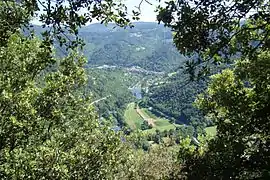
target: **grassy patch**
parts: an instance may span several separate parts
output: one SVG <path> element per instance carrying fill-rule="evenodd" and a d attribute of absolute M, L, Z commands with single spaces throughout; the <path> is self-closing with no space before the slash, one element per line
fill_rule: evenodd
<path fill-rule="evenodd" d="M 125 112 L 125 115 L 124 115 L 126 123 L 128 124 L 130 128 L 135 129 L 139 129 L 141 128 L 141 124 L 142 124 L 144 120 L 142 119 L 136 111 L 135 107 L 135 103 L 130 103 L 130 105 L 129 103 Z"/>
<path fill-rule="evenodd" d="M 156 126 L 154 128 L 146 130 L 148 134 L 149 133 L 153 133 L 157 130 L 161 131 L 162 132 L 166 130 L 175 129 L 177 127 L 182 126 L 177 124 L 172 124 L 166 119 L 156 119 L 155 124 Z"/>
<path fill-rule="evenodd" d="M 151 129 L 145 130 L 147 133 L 153 133 L 157 130 L 162 131 L 173 129 L 174 129 L 178 126 L 182 126 L 181 125 L 173 124 L 170 123 L 168 119 L 163 118 L 159 118 L 153 114 L 147 109 L 143 108 L 145 109 L 141 109 L 144 114 L 146 117 L 154 119 L 155 127 Z"/>
<path fill-rule="evenodd" d="M 142 110 L 144 113 L 145 114 L 149 117 L 154 119 L 158 118 L 146 108 L 143 108 Z"/>
<path fill-rule="evenodd" d="M 145 133 L 153 133 L 157 130 L 162 131 L 173 129 L 174 129 L 178 126 L 182 126 L 181 125 L 173 124 L 170 123 L 168 119 L 160 118 L 159 118 L 154 115 L 147 109 L 144 108 L 140 110 L 146 118 L 152 118 L 154 121 L 155 127 L 151 129 L 145 130 Z M 135 107 L 135 103 L 129 103 L 125 112 L 125 120 L 129 126 L 131 128 L 135 130 L 136 129 L 140 129 L 142 124 L 144 120 L 141 117 L 136 111 Z"/>
<path fill-rule="evenodd" d="M 173 125 L 168 121 L 170 120 L 164 119 L 157 119 L 155 122 L 156 126 L 159 127 L 165 127 L 163 126 Z"/>
<path fill-rule="evenodd" d="M 171 125 L 163 126 L 157 126 L 151 129 L 145 130 L 146 133 L 153 133 L 157 130 L 158 130 L 162 132 L 166 130 L 167 130 L 167 131 L 171 129 L 174 129 L 178 126 L 182 126 L 180 125 L 175 125 L 177 124 L 173 125 L 175 124 L 169 124 Z"/>

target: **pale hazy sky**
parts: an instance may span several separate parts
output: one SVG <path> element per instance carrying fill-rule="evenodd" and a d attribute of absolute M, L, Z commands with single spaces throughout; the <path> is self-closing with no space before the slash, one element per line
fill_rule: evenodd
<path fill-rule="evenodd" d="M 139 21 L 149 21 L 151 22 L 156 20 L 156 13 L 154 12 L 155 8 L 158 4 L 158 0 L 149 0 L 147 1 L 153 4 L 153 6 L 152 6 L 145 2 L 142 3 L 141 10 L 141 20 Z M 138 6 L 141 0 L 126 0 L 127 7 L 130 9 L 135 9 L 135 6 Z"/>
<path fill-rule="evenodd" d="M 152 22 L 156 20 L 156 13 L 154 12 L 155 8 L 158 4 L 158 0 L 147 0 L 154 5 L 149 5 L 148 3 L 144 2 L 142 3 L 141 8 L 141 13 L 140 20 L 138 21 Z M 130 12 L 133 10 L 139 10 L 136 7 L 140 4 L 141 0 L 124 0 L 126 5 L 127 5 L 129 13 Z M 40 24 L 40 23 L 37 19 L 33 19 L 35 20 L 32 20 L 32 23 L 36 24 Z M 91 23 L 95 23 L 98 21 L 94 21 Z"/>

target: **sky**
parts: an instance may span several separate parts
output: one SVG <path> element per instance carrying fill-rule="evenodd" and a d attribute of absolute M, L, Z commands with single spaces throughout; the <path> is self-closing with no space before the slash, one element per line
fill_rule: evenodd
<path fill-rule="evenodd" d="M 141 14 L 139 22 L 140 21 L 148 22 L 152 22 L 156 21 L 156 13 L 154 12 L 158 4 L 158 0 L 149 0 L 147 1 L 154 5 L 151 5 L 145 2 L 142 3 L 141 8 Z M 126 5 L 127 5 L 128 11 L 129 11 L 131 15 L 131 11 L 133 10 L 139 10 L 136 8 L 140 3 L 141 0 L 124 0 Z M 33 22 L 31 23 L 40 25 L 41 23 L 36 19 L 35 19 L 31 21 Z M 97 23 L 97 21 L 93 21 L 92 23 Z"/>
<path fill-rule="evenodd" d="M 147 1 L 151 3 L 154 5 L 149 5 L 148 3 L 144 2 L 142 3 L 141 10 L 141 17 L 140 21 L 152 22 L 156 20 L 156 13 L 154 12 L 155 8 L 155 6 L 159 5 L 157 0 L 149 0 Z M 126 2 L 128 9 L 133 9 L 139 5 L 140 1 L 141 0 L 126 0 Z"/>

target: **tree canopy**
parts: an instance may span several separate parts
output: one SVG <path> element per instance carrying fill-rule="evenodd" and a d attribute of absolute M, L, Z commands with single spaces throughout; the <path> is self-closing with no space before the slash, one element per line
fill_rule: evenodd
<path fill-rule="evenodd" d="M 158 148 L 145 154 L 136 147 L 137 141 L 143 139 L 140 134 L 131 134 L 136 137 L 127 136 L 122 132 L 114 132 L 106 122 L 98 119 L 89 97 L 79 91 L 86 83 L 85 68 L 86 59 L 76 49 L 84 43 L 78 36 L 78 29 L 95 18 L 103 23 L 113 22 L 122 27 L 131 25 L 125 4 L 121 1 L 103 0 L 49 1 L 29 0 L 6 0 L 0 2 L 0 95 L 0 177 L 4 179 L 90 179 L 150 179 L 174 179 L 178 178 L 201 179 L 268 179 L 270 175 L 270 156 L 269 152 L 270 144 L 269 122 L 270 108 L 270 71 L 269 36 L 270 2 L 266 0 L 211 0 L 187 0 L 167 1 L 165 7 L 159 6 L 157 19 L 174 31 L 174 43 L 181 53 L 191 58 L 186 64 L 187 70 L 193 76 L 198 77 L 210 74 L 209 64 L 228 63 L 230 67 L 212 76 L 206 91 L 197 97 L 195 104 L 205 115 L 217 125 L 217 137 L 206 140 L 202 137 L 196 147 L 191 144 L 191 139 L 181 139 L 178 147 L 178 161 L 176 162 L 175 148 Z M 33 35 L 26 37 L 22 32 L 24 28 L 31 28 L 29 23 L 33 18 L 39 20 L 44 26 L 43 39 L 38 39 Z M 69 55 L 62 58 L 56 58 L 52 51 L 55 40 L 68 49 Z M 153 140 L 159 143 L 163 141 L 158 130 Z M 139 13 L 133 10 L 133 18 L 137 20 Z"/>
<path fill-rule="evenodd" d="M 122 132 L 116 132 L 108 125 L 109 121 L 103 121 L 98 118 L 89 95 L 80 91 L 85 85 L 87 79 L 85 71 L 86 60 L 76 48 L 80 43 L 77 38 L 69 42 L 69 37 L 76 36 L 76 29 L 86 22 L 87 16 L 79 17 L 79 8 L 93 8 L 88 20 L 97 17 L 106 22 L 113 21 L 122 26 L 128 25 L 129 20 L 120 18 L 126 15 L 121 13 L 120 1 L 62 1 L 52 1 L 0 1 L 0 8 L 1 12 L 0 17 L 1 22 L 0 31 L 1 42 L 0 47 L 0 116 L 0 179 L 133 179 L 140 179 L 144 177 L 155 179 L 168 177 L 174 166 L 173 158 L 175 154 L 170 151 L 157 150 L 145 154 L 133 147 L 134 143 L 132 137 L 128 137 Z M 21 32 L 26 28 L 31 28 L 29 22 L 41 8 L 43 8 L 41 19 L 45 26 L 43 38 L 39 39 L 33 35 L 27 36 Z M 54 39 L 61 43 L 60 33 L 68 40 L 62 44 L 69 49 L 69 55 L 58 59 L 53 52 Z M 157 171 L 152 171 L 144 159 L 148 159 L 152 166 Z M 163 172 L 158 171 L 160 161 L 163 165 Z M 119 7 L 118 11 L 112 10 Z"/>
<path fill-rule="evenodd" d="M 174 42 L 176 46 L 182 54 L 190 56 L 196 54 L 195 58 L 187 62 L 187 68 L 189 72 L 194 75 L 199 75 L 209 74 L 209 63 L 215 63 L 229 62 L 234 57 L 252 57 L 258 48 L 265 50 L 269 48 L 269 0 L 253 0 L 249 1 L 243 0 L 221 0 L 223 1 L 217 0 L 210 1 L 204 0 L 179 0 L 175 1 L 166 1 L 166 7 L 159 6 L 157 18 L 159 22 L 163 22 L 166 26 L 171 27 L 174 33 Z M 196 67 L 199 67 L 200 71 L 195 71 Z"/>
<path fill-rule="evenodd" d="M 190 179 L 247 179 L 260 178 L 265 179 L 269 178 L 269 109 L 269 50 L 269 12 L 270 2 L 266 0 L 254 1 L 241 1 L 236 0 L 230 1 L 200 1 L 194 0 L 190 1 L 182 0 L 177 1 L 168 1 L 166 7 L 159 7 L 159 11 L 158 20 L 165 23 L 165 25 L 171 27 L 174 32 L 174 42 L 179 51 L 192 58 L 186 65 L 189 72 L 194 76 L 209 75 L 209 64 L 216 65 L 219 63 L 230 63 L 230 68 L 212 76 L 207 90 L 198 97 L 195 103 L 197 107 L 201 109 L 207 117 L 215 122 L 217 126 L 217 137 L 209 142 L 204 154 L 195 153 L 193 157 L 188 158 L 185 169 Z"/>

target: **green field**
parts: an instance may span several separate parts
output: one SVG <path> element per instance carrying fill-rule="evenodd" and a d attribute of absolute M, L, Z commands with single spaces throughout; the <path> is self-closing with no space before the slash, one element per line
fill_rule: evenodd
<path fill-rule="evenodd" d="M 142 109 L 142 112 L 144 112 L 145 116 L 155 119 L 155 122 L 154 122 L 156 126 L 154 128 L 146 130 L 145 131 L 149 133 L 155 132 L 156 130 L 163 131 L 167 130 L 174 129 L 178 126 L 181 126 L 176 124 L 171 124 L 168 119 L 160 118 L 156 117 L 156 116 L 146 109 Z"/>
<path fill-rule="evenodd" d="M 172 124 L 168 124 L 170 125 L 161 126 L 157 126 L 151 129 L 145 130 L 145 132 L 149 133 L 153 133 L 157 130 L 161 131 L 161 132 L 166 130 L 175 129 L 175 128 L 180 126 L 182 125 Z"/>
<path fill-rule="evenodd" d="M 126 123 L 128 124 L 130 128 L 135 129 L 140 129 L 141 125 L 143 122 L 144 121 L 139 115 L 136 111 L 135 107 L 135 103 L 130 103 L 130 105 L 129 103 L 125 112 L 125 115 L 124 115 Z"/>
<path fill-rule="evenodd" d="M 167 130 L 174 129 L 178 126 L 180 126 L 181 125 L 171 124 L 168 119 L 161 118 L 157 117 L 149 111 L 148 110 L 144 108 L 145 109 L 141 109 L 145 117 L 154 119 L 154 123 L 156 126 L 151 129 L 145 130 L 146 133 L 152 133 L 156 131 L 156 130 L 163 131 Z M 135 103 L 129 103 L 125 112 L 125 120 L 129 127 L 135 130 L 136 129 L 140 129 L 143 122 L 144 121 L 136 111 L 135 107 Z"/>
<path fill-rule="evenodd" d="M 213 126 L 205 128 L 206 134 L 210 136 L 215 136 L 216 134 L 216 126 Z"/>
<path fill-rule="evenodd" d="M 146 108 L 142 108 L 141 110 L 143 111 L 146 116 L 151 118 L 156 119 L 157 117 Z"/>

